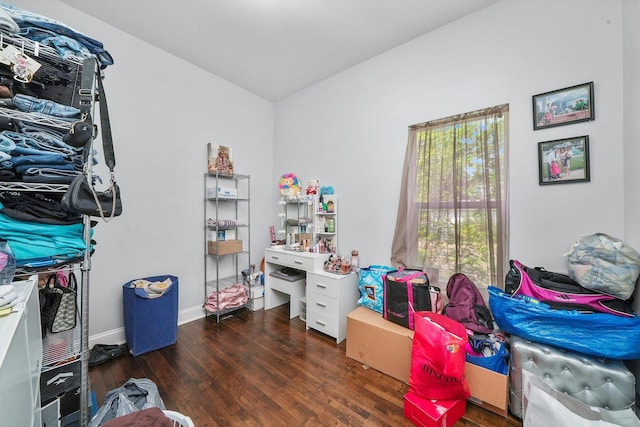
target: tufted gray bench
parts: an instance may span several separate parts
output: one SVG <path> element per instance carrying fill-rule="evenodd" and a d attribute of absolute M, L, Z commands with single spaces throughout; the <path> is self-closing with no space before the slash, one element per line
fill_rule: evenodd
<path fill-rule="evenodd" d="M 635 377 L 627 368 L 622 361 L 609 359 L 598 358 L 574 352 L 543 344 L 532 342 L 516 336 L 511 336 L 510 377 L 510 396 L 509 401 L 510 411 L 514 416 L 522 418 L 522 369 L 526 370 L 542 378 L 557 390 L 568 394 L 588 405 L 613 410 L 634 408 L 635 400 Z"/>

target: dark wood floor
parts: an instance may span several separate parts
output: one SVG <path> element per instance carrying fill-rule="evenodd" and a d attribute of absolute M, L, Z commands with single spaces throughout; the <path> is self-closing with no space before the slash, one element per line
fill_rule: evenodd
<path fill-rule="evenodd" d="M 403 396 L 409 388 L 406 384 L 366 367 L 345 355 L 345 340 L 338 346 L 332 338 L 312 330 L 306 331 L 304 323 L 297 318 L 288 320 L 288 305 L 269 310 L 253 312 L 245 309 L 217 324 L 214 316 L 179 326 L 177 344 L 135 357 L 126 355 L 89 369 L 90 385 L 95 392 L 100 407 L 107 391 L 119 387 L 130 378 L 147 378 L 155 382 L 166 407 L 189 416 L 197 427 L 226 426 L 413 426 L 403 415 Z M 466 414 L 455 426 L 475 426 L 502 427 L 523 425 L 518 419 L 501 417 L 468 403 Z"/>

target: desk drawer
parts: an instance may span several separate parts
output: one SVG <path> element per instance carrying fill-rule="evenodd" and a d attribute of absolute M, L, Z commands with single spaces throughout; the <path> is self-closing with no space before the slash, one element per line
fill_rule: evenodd
<path fill-rule="evenodd" d="M 307 258 L 293 254 L 288 254 L 288 265 L 299 270 L 310 271 L 313 269 L 313 259 Z"/>
<path fill-rule="evenodd" d="M 338 306 L 338 302 L 335 298 L 330 298 L 324 295 L 313 292 L 309 292 L 307 295 L 307 306 L 308 310 L 313 310 L 317 312 L 333 318 L 336 318 L 339 311 Z"/>
<path fill-rule="evenodd" d="M 311 271 L 313 268 L 313 259 L 307 257 L 301 256 L 295 253 L 286 253 L 270 251 L 265 251 L 265 261 L 271 263 L 294 268 L 305 271 Z"/>
<path fill-rule="evenodd" d="M 335 317 L 331 317 L 319 312 L 314 309 L 307 308 L 307 326 L 321 332 L 333 337 L 337 337 L 337 320 Z"/>
<path fill-rule="evenodd" d="M 265 261 L 271 263 L 288 266 L 290 263 L 289 258 L 289 254 L 278 252 L 269 251 L 265 251 Z"/>
<path fill-rule="evenodd" d="M 325 275 L 330 273 L 317 274 L 313 273 L 307 273 L 307 283 L 309 292 L 313 292 L 332 298 L 337 299 L 339 294 L 339 282 L 338 278 L 330 277 Z"/>

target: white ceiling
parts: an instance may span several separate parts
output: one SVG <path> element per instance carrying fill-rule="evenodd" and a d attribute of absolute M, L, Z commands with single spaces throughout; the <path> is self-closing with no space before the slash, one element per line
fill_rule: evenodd
<path fill-rule="evenodd" d="M 496 2 L 498 0 L 107 0 L 60 0 L 71 6 L 208 71 L 267 100 L 277 101 L 317 82 L 457 19 Z M 117 66 L 118 52 L 110 52 Z M 102 40 L 108 50 L 108 41 Z"/>

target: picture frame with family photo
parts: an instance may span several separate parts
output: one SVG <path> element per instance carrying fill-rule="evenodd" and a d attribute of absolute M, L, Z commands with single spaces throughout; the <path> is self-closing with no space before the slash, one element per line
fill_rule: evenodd
<path fill-rule="evenodd" d="M 538 143 L 539 185 L 561 184 L 590 181 L 589 150 L 589 136 L 585 135 L 584 136 L 546 141 Z"/>

